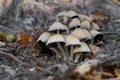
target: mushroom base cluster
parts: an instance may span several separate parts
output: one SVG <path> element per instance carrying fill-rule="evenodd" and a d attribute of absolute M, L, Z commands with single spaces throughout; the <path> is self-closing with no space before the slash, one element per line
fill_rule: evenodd
<path fill-rule="evenodd" d="M 70 10 L 66 11 L 63 11 L 57 14 L 55 20 L 51 26 L 49 26 L 49 28 L 47 32 L 43 32 L 42 35 L 41 33 L 36 43 L 43 44 L 48 48 L 50 49 L 55 53 L 56 57 L 64 60 L 69 60 L 74 62 L 78 62 L 84 60 L 86 58 L 90 58 L 87 55 L 91 53 L 91 50 L 88 45 L 91 44 L 95 45 L 102 44 L 102 41 L 104 38 L 103 34 L 100 31 L 100 27 L 95 23 L 87 16 L 81 13 L 78 13 L 74 11 Z"/>

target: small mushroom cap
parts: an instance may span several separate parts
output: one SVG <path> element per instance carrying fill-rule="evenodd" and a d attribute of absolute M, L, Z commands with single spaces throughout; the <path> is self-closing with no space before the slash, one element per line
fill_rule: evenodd
<path fill-rule="evenodd" d="M 73 53 L 84 52 L 91 52 L 90 48 L 88 46 L 85 42 L 81 42 L 81 47 L 78 46 L 74 48 Z"/>
<path fill-rule="evenodd" d="M 88 37 L 85 32 L 84 29 L 78 28 L 76 28 L 71 34 L 75 36 L 80 40 L 84 40 Z"/>
<path fill-rule="evenodd" d="M 81 20 L 82 21 L 87 20 L 91 22 L 93 20 L 87 16 L 83 14 L 79 13 L 78 15 Z"/>
<path fill-rule="evenodd" d="M 66 46 L 75 45 L 81 45 L 81 44 L 78 38 L 70 34 L 65 37 L 66 42 Z"/>
<path fill-rule="evenodd" d="M 74 17 L 79 15 L 74 11 L 70 10 L 68 11 L 67 12 L 67 16 L 70 17 Z"/>
<path fill-rule="evenodd" d="M 65 42 L 65 40 L 62 35 L 58 34 L 54 34 L 56 35 L 51 36 L 47 42 L 46 44 L 47 46 L 53 43 L 60 42 L 66 43 Z"/>
<path fill-rule="evenodd" d="M 71 29 L 72 28 L 74 28 L 80 26 L 80 20 L 78 18 L 74 18 L 74 20 L 73 18 L 71 22 L 70 22 L 68 27 Z"/>
<path fill-rule="evenodd" d="M 96 23 L 92 22 L 91 28 L 93 29 L 91 30 L 96 30 L 100 31 L 100 28 Z"/>
<path fill-rule="evenodd" d="M 90 32 L 93 39 L 94 37 L 94 40 L 99 39 L 97 40 L 102 40 L 104 37 L 102 33 L 98 31 L 94 30 L 91 30 Z"/>
<path fill-rule="evenodd" d="M 87 20 L 83 21 L 81 24 L 81 28 L 85 29 L 90 30 L 91 26 L 90 28 L 90 22 Z"/>
<path fill-rule="evenodd" d="M 63 11 L 59 13 L 56 15 L 56 17 L 61 16 L 67 16 L 67 11 Z"/>
<path fill-rule="evenodd" d="M 92 40 L 92 38 L 90 32 L 88 30 L 84 29 L 85 33 L 87 37 L 85 38 L 88 40 Z"/>
<path fill-rule="evenodd" d="M 50 32 L 43 32 L 39 37 L 37 41 L 38 43 L 40 41 L 46 43 L 51 36 Z"/>
<path fill-rule="evenodd" d="M 68 31 L 68 30 L 67 26 L 66 26 L 59 22 L 55 22 L 49 27 L 49 31 L 52 31 L 61 30 L 65 31 L 63 30 L 67 31 Z"/>

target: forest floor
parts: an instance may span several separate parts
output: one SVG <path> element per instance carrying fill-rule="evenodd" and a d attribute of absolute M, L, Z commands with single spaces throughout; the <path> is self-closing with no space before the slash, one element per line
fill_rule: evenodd
<path fill-rule="evenodd" d="M 103 45 L 100 46 L 101 49 L 105 50 L 107 54 L 110 54 L 107 56 L 108 60 L 105 64 L 113 65 L 119 67 L 120 67 L 120 19 L 120 6 L 116 4 L 110 0 L 86 0 L 86 6 L 82 4 L 84 0 L 75 0 L 71 2 L 68 1 L 70 0 L 54 0 L 57 2 L 53 2 L 53 0 L 43 0 L 43 3 L 44 4 L 39 4 L 40 7 L 38 12 L 38 9 L 34 9 L 34 11 L 30 14 L 26 14 L 18 19 L 17 20 L 19 21 L 14 20 L 14 18 L 8 15 L 1 16 L 0 21 L 0 31 L 1 31 L 13 34 L 17 37 L 17 35 L 21 32 L 25 32 L 23 33 L 30 34 L 34 29 L 36 34 L 35 36 L 38 37 L 39 34 L 49 28 L 44 26 L 47 25 L 52 24 L 48 22 L 51 22 L 54 18 L 54 16 L 58 13 L 63 10 L 74 10 L 74 11 L 83 13 L 87 15 L 90 15 L 93 11 L 97 10 L 101 10 L 102 11 L 106 14 L 110 15 L 111 17 L 106 20 L 108 21 L 104 20 L 102 21 L 102 25 L 100 26 L 101 30 L 104 34 L 105 38 Z M 81 63 L 74 63 L 67 61 L 60 60 L 55 58 L 55 55 L 48 51 L 44 51 L 40 53 L 39 54 L 39 49 L 37 52 L 31 45 L 27 46 L 19 45 L 16 40 L 14 43 L 8 43 L 4 46 L 0 47 L 0 80 L 67 80 L 66 78 L 61 78 L 63 77 L 67 74 L 67 70 L 72 68 Z M 111 78 L 112 79 L 105 79 L 108 80 L 116 80 Z M 76 79 L 71 79 L 69 78 L 68 80 L 74 80 Z M 38 0 L 36 1 L 41 2 L 42 0 Z"/>

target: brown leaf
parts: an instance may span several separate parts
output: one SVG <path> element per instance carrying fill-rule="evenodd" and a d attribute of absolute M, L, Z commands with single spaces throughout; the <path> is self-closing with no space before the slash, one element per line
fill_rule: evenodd
<path fill-rule="evenodd" d="M 107 20 L 112 16 L 108 14 L 107 14 L 100 10 L 95 10 L 97 11 L 94 11 L 89 15 L 93 21 L 94 22 L 98 24 L 100 27 L 102 24 L 102 20 Z"/>
<path fill-rule="evenodd" d="M 43 67 L 41 68 L 45 67 L 45 65 L 41 63 L 37 63 L 38 68 L 39 67 Z"/>
<path fill-rule="evenodd" d="M 114 68 L 114 72 L 118 79 L 119 80 L 120 80 L 120 68 L 116 68 L 118 67 Z"/>
<path fill-rule="evenodd" d="M 111 0 L 115 3 L 119 6 L 120 6 L 120 0 Z"/>
<path fill-rule="evenodd" d="M 89 46 L 93 54 L 94 55 L 98 53 L 99 52 L 103 52 L 103 50 L 99 48 L 99 47 L 92 44 L 89 44 Z"/>
<path fill-rule="evenodd" d="M 103 72 L 103 77 L 114 77 L 115 75 L 114 70 L 115 66 L 109 65 L 104 65 L 103 64 L 102 69 L 104 73 Z"/>
<path fill-rule="evenodd" d="M 22 32 L 17 35 L 18 38 L 17 39 L 19 44 L 24 45 L 29 45 L 30 43 L 33 44 L 35 43 L 34 39 L 29 35 Z"/>

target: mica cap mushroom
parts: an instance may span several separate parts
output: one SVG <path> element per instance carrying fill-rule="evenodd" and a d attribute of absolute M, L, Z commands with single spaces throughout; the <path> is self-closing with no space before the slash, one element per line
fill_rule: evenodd
<path fill-rule="evenodd" d="M 61 52 L 59 54 L 62 55 L 62 56 L 65 61 L 67 59 L 67 56 L 64 50 L 62 45 L 61 45 L 61 43 L 65 43 L 65 40 L 63 36 L 59 34 L 55 34 L 49 38 L 49 39 L 46 44 L 48 47 L 52 47 L 52 50 L 53 50 L 53 47 L 54 47 L 54 50 L 58 51 L 57 48 L 58 47 L 59 51 Z M 56 44 L 57 45 L 57 47 L 56 46 L 52 46 L 53 44 Z M 58 53 L 56 53 L 56 56 Z M 50 48 L 51 49 L 51 48 Z M 54 52 L 55 52 L 55 51 Z"/>
<path fill-rule="evenodd" d="M 67 26 L 64 25 L 60 22 L 55 22 L 50 26 L 48 31 L 64 31 L 68 32 L 68 30 Z"/>
<path fill-rule="evenodd" d="M 81 46 L 81 44 L 78 38 L 70 34 L 68 36 L 67 35 L 65 39 L 66 41 L 66 47 L 69 46 L 70 46 L 70 55 L 69 60 L 73 60 L 73 54 L 74 56 L 73 51 L 73 50 L 75 46 Z"/>
<path fill-rule="evenodd" d="M 91 29 L 90 24 L 91 23 L 87 20 L 86 20 L 82 22 L 81 21 L 81 26 L 80 24 L 81 28 L 89 30 Z"/>
<path fill-rule="evenodd" d="M 75 19 L 72 19 L 68 26 L 69 28 L 70 29 L 78 27 L 80 27 L 80 20 L 77 18 L 73 18 Z"/>
<path fill-rule="evenodd" d="M 88 40 L 90 38 L 90 34 L 89 36 L 88 33 L 87 34 L 85 30 L 80 28 L 76 28 L 73 32 L 70 33 L 75 36 L 80 40 Z"/>

